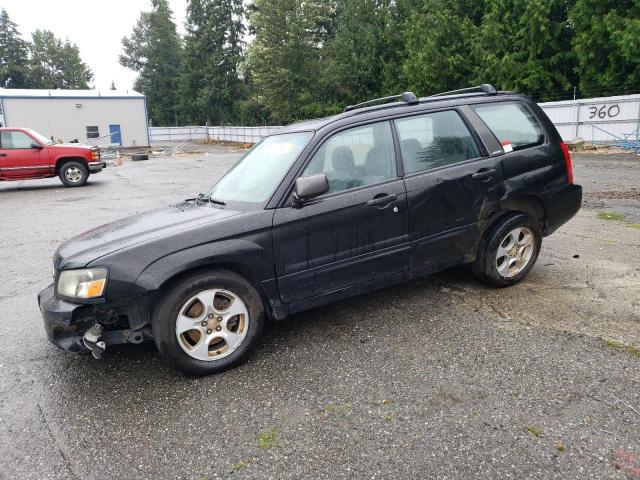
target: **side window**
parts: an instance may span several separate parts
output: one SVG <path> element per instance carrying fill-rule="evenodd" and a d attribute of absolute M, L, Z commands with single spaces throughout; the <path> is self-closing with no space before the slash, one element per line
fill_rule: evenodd
<path fill-rule="evenodd" d="M 506 147 L 510 143 L 513 150 L 516 150 L 540 144 L 544 141 L 544 131 L 535 117 L 523 104 L 516 102 L 505 102 L 501 103 L 478 105 L 472 107 L 481 118 L 493 132 L 499 141 Z"/>
<path fill-rule="evenodd" d="M 341 132 L 329 138 L 315 154 L 305 170 L 303 176 L 325 173 L 329 184 L 329 193 L 333 193 L 382 182 L 396 177 L 395 153 L 390 125 L 387 121 L 351 129 Z"/>
<path fill-rule="evenodd" d="M 99 138 L 99 127 L 97 126 L 88 126 L 87 125 L 86 130 L 87 139 L 92 139 Z"/>
<path fill-rule="evenodd" d="M 457 112 L 453 111 L 444 111 L 399 119 L 395 121 L 399 137 L 405 173 L 409 174 L 460 162 L 479 157 L 479 150 L 471 134 Z"/>
<path fill-rule="evenodd" d="M 34 142 L 29 136 L 22 132 L 14 131 L 2 131 L 0 134 L 0 144 L 2 147 L 2 149 L 28 149 L 32 148 L 31 146 Z"/>

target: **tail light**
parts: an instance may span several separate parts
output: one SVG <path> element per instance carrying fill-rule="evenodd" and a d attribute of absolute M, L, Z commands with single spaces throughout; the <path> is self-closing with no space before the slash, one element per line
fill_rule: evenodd
<path fill-rule="evenodd" d="M 572 163 L 570 154 L 567 146 L 564 142 L 560 142 L 560 146 L 563 153 L 566 167 L 568 180 L 568 184 L 572 185 L 574 183 Z"/>

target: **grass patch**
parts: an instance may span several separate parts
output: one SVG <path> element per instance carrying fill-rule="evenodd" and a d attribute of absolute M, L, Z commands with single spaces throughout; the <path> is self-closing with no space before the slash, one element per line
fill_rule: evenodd
<path fill-rule="evenodd" d="M 615 221 L 622 221 L 625 219 L 625 215 L 623 214 L 612 212 L 599 212 L 597 215 L 598 218 L 602 220 Z"/>
<path fill-rule="evenodd" d="M 347 414 L 351 409 L 351 405 L 347 403 L 343 404 L 336 405 L 330 404 L 325 405 L 324 408 L 325 413 L 331 414 L 334 413 L 338 413 Z"/>
<path fill-rule="evenodd" d="M 632 355 L 640 357 L 640 348 L 630 345 L 625 344 L 614 339 L 605 338 L 604 341 L 605 346 L 616 350 L 628 353 Z"/>
<path fill-rule="evenodd" d="M 562 443 L 561 441 L 556 444 L 556 449 L 561 452 L 564 452 L 566 449 L 566 447 L 563 442 Z"/>
<path fill-rule="evenodd" d="M 541 428 L 534 426 L 527 426 L 526 429 L 527 432 L 536 437 L 537 437 L 541 436 L 544 432 Z"/>
<path fill-rule="evenodd" d="M 629 224 L 629 225 L 631 228 L 640 229 L 640 224 L 635 223 L 633 224 Z"/>
<path fill-rule="evenodd" d="M 233 470 L 237 472 L 243 469 L 247 466 L 247 463 L 243 462 L 244 461 L 239 461 L 233 465 Z"/>
<path fill-rule="evenodd" d="M 258 447 L 261 449 L 268 449 L 279 448 L 281 447 L 278 436 L 278 432 L 274 430 L 267 430 L 269 431 L 261 432 L 258 436 Z"/>

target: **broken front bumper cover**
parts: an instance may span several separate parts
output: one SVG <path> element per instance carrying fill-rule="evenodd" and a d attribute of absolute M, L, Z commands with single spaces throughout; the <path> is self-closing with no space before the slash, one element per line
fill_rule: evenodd
<path fill-rule="evenodd" d="M 54 287 L 51 285 L 38 294 L 38 301 L 44 322 L 45 330 L 50 341 L 59 348 L 70 353 L 92 353 L 96 358 L 100 358 L 108 345 L 139 344 L 152 338 L 152 330 L 148 325 L 138 329 L 107 330 L 99 323 L 104 319 L 100 313 L 94 310 L 87 312 L 93 306 L 77 304 L 59 299 L 55 296 Z"/>
<path fill-rule="evenodd" d="M 61 349 L 73 353 L 86 353 L 88 350 L 85 346 L 82 340 L 83 332 L 78 331 L 78 325 L 73 322 L 73 315 L 75 310 L 81 308 L 81 305 L 75 304 L 56 298 L 53 285 L 51 285 L 38 294 L 39 307 L 43 317 L 45 329 L 47 336 L 52 343 Z"/>

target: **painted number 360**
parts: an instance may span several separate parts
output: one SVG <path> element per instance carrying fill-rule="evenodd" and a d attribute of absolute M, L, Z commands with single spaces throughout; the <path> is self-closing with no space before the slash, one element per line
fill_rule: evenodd
<path fill-rule="evenodd" d="M 601 119 L 608 118 L 613 118 L 617 116 L 620 112 L 620 107 L 615 104 L 610 106 L 606 105 L 600 107 L 594 106 L 589 107 L 589 118 L 592 119 L 597 117 Z"/>

